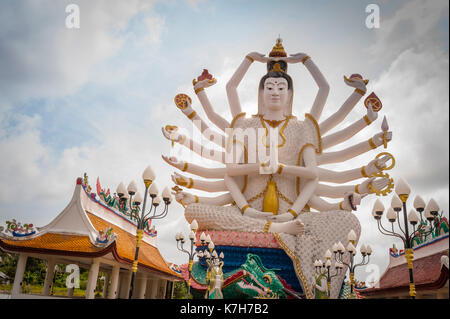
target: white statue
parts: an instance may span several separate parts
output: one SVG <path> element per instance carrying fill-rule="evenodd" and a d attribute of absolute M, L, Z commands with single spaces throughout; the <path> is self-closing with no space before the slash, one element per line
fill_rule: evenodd
<path fill-rule="evenodd" d="M 293 260 L 297 275 L 307 295 L 313 295 L 307 279 L 314 274 L 313 262 L 337 241 L 345 242 L 349 229 L 355 229 L 359 238 L 360 224 L 352 212 L 364 197 L 374 189 L 382 189 L 388 186 L 390 179 L 369 177 L 359 184 L 332 186 L 321 182 L 341 184 L 370 176 L 386 167 L 389 156 L 380 157 L 361 167 L 345 171 L 334 171 L 320 167 L 325 164 L 343 162 L 391 141 L 392 133 L 386 130 L 376 134 L 370 139 L 340 151 L 323 152 L 328 148 L 347 140 L 377 119 L 377 113 L 370 107 L 361 119 L 337 132 L 325 136 L 326 132 L 340 124 L 366 92 L 367 81 L 357 76 L 345 78 L 345 83 L 355 90 L 336 113 L 318 124 L 329 92 L 329 84 L 310 57 L 303 53 L 287 56 L 279 38 L 268 57 L 254 52 L 247 55 L 226 86 L 228 100 L 233 118 L 231 123 L 215 112 L 204 90 L 217 81 L 211 77 L 194 81 L 194 90 L 209 120 L 227 135 L 218 134 L 213 138 L 204 132 L 210 128 L 193 109 L 189 100 L 179 105 L 183 113 L 191 119 L 204 136 L 222 148 L 221 152 L 212 153 L 185 136 L 163 128 L 164 136 L 187 147 L 202 156 L 224 164 L 219 168 L 209 168 L 163 156 L 165 161 L 179 170 L 204 178 L 199 180 L 175 172 L 172 178 L 179 186 L 213 192 L 227 192 L 215 197 L 198 197 L 182 190 L 175 194 L 176 199 L 186 207 L 185 216 L 189 222 L 195 218 L 201 229 L 264 231 L 274 233 L 280 245 Z M 318 92 L 310 111 L 302 122 L 292 115 L 293 101 L 293 82 L 287 71 L 288 64 L 303 63 L 319 87 Z M 258 90 L 258 114 L 248 117 L 241 110 L 237 88 L 250 66 L 255 61 L 267 64 L 268 72 L 261 79 Z M 252 129 L 264 132 L 263 136 L 256 135 L 257 148 L 235 131 Z M 332 287 L 332 298 L 337 296 L 341 287 L 336 285 Z M 343 199 L 337 203 L 328 202 L 322 197 Z M 232 163 L 226 159 L 228 154 L 234 154 Z M 269 158 L 262 155 L 267 150 L 271 152 Z M 253 163 L 249 158 L 257 159 Z"/>

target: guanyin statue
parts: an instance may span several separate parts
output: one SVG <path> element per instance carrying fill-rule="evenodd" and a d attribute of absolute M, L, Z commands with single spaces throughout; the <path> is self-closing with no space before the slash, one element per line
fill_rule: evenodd
<path fill-rule="evenodd" d="M 368 81 L 356 74 L 344 79 L 345 83 L 354 90 L 338 110 L 326 119 L 322 120 L 321 115 L 329 93 L 329 85 L 311 57 L 303 53 L 287 55 L 279 38 L 268 57 L 254 51 L 247 55 L 226 85 L 226 91 L 232 117 L 231 122 L 215 112 L 206 94 L 207 87 L 215 84 L 216 80 L 206 72 L 194 81 L 194 90 L 209 120 L 225 134 L 211 134 L 211 129 L 192 107 L 190 97 L 178 95 L 176 102 L 181 110 L 209 140 L 222 149 L 207 149 L 169 126 L 163 128 L 164 136 L 173 142 L 177 142 L 204 157 L 220 163 L 221 167 L 211 168 L 179 160 L 175 157 L 163 156 L 165 161 L 179 170 L 202 178 L 192 178 L 175 172 L 172 177 L 174 182 L 181 187 L 223 193 L 214 197 L 200 197 L 181 190 L 175 194 L 177 201 L 183 204 L 187 221 L 197 220 L 200 229 L 210 229 L 270 232 L 275 235 L 280 246 L 292 260 L 297 277 L 308 297 L 312 295 L 310 280 L 314 273 L 314 261 L 323 257 L 326 250 L 339 241 L 346 242 L 349 231 L 353 229 L 359 238 L 361 230 L 360 223 L 354 213 L 362 198 L 376 190 L 386 189 L 391 181 L 385 177 L 369 177 L 382 171 L 391 157 L 383 156 L 375 159 L 365 165 L 344 171 L 334 171 L 320 167 L 326 164 L 343 162 L 388 143 L 393 135 L 387 128 L 368 140 L 338 151 L 326 152 L 327 149 L 349 139 L 376 120 L 378 115 L 374 106 L 370 103 L 366 113 L 358 121 L 331 134 L 325 134 L 339 125 L 365 94 Z M 288 72 L 288 65 L 303 64 L 310 73 L 318 86 L 318 91 L 310 111 L 299 118 L 293 115 L 295 108 L 292 79 Z M 258 113 L 249 117 L 242 112 L 237 88 L 249 68 L 255 62 L 266 63 L 268 72 L 261 78 L 258 88 Z M 337 298 L 345 272 L 332 283 L 331 298 Z M 333 203 L 323 198 L 340 198 L 341 202 Z M 350 185 L 346 183 L 363 178 L 362 183 Z"/>

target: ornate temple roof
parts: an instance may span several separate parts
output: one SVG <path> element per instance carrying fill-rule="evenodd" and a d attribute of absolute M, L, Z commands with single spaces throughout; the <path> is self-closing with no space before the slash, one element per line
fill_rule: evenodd
<path fill-rule="evenodd" d="M 448 256 L 449 238 L 448 233 L 433 240 L 414 248 L 414 259 L 413 263 L 414 279 L 416 290 L 429 290 L 442 288 L 447 282 L 449 278 L 449 268 L 441 262 L 443 256 Z M 409 271 L 406 263 L 406 259 L 402 251 L 399 253 L 390 249 L 390 262 L 386 270 L 374 288 L 360 289 L 359 293 L 364 296 L 375 295 L 381 295 L 388 292 L 405 291 L 409 289 Z"/>
<path fill-rule="evenodd" d="M 40 254 L 57 255 L 80 257 L 99 257 L 111 254 L 118 262 L 129 265 L 133 263 L 136 244 L 135 234 L 136 230 L 135 224 L 97 199 L 88 192 L 88 185 L 84 185 L 82 179 L 78 178 L 72 199 L 65 209 L 51 222 L 47 225 L 31 232 L 20 232 L 16 230 L 20 227 L 14 226 L 9 229 L 13 236 L 9 236 L 0 231 L 0 248 L 13 252 L 24 252 Z M 180 275 L 170 267 L 171 265 L 165 261 L 157 247 L 156 237 L 153 233 L 145 232 L 141 243 L 139 257 L 139 267 L 150 271 L 182 279 Z M 17 225 L 21 225 L 13 221 Z"/>

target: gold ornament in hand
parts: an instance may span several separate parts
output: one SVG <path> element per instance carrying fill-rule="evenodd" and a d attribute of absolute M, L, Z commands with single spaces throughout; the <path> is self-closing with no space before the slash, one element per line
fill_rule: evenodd
<path fill-rule="evenodd" d="M 394 183 L 392 178 L 390 178 L 389 174 L 380 172 L 377 173 L 373 174 L 372 173 L 371 177 L 376 177 L 387 178 L 389 181 L 387 186 L 383 189 L 376 189 L 372 184 L 372 182 L 368 184 L 368 187 L 371 193 L 375 193 L 378 196 L 383 195 L 381 196 L 386 196 L 390 193 L 391 193 L 394 187 Z"/>
<path fill-rule="evenodd" d="M 381 152 L 383 153 L 379 153 L 375 158 L 376 159 L 380 158 L 382 156 L 389 156 L 392 161 L 390 166 L 386 167 L 382 167 L 378 166 L 376 162 L 375 163 L 375 167 L 380 170 L 388 170 L 392 169 L 395 165 L 395 159 L 393 155 L 387 152 Z"/>

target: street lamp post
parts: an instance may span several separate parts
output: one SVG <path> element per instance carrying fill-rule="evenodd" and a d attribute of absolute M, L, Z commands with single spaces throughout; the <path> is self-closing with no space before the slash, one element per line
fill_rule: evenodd
<path fill-rule="evenodd" d="M 353 299 L 355 298 L 354 289 L 355 284 L 354 273 L 356 268 L 362 266 L 369 264 L 370 255 L 372 254 L 372 249 L 368 244 L 367 246 L 363 245 L 361 246 L 360 250 L 362 257 L 361 263 L 355 263 L 356 249 L 355 245 L 356 237 L 355 231 L 351 230 L 348 235 L 348 240 L 349 242 L 346 249 L 341 242 L 334 244 L 332 248 L 334 255 L 334 259 L 341 264 L 345 265 L 349 268 L 350 286 L 350 298 Z M 349 263 L 344 262 L 344 255 L 347 250 L 349 257 Z"/>
<path fill-rule="evenodd" d="M 207 290 L 205 295 L 205 299 L 209 299 L 212 292 L 211 289 L 212 287 L 214 291 L 219 292 L 220 296 L 216 293 L 216 299 L 220 299 L 223 298 L 221 291 L 223 280 L 223 274 L 222 269 L 224 257 L 224 253 L 217 254 L 214 243 L 211 240 L 210 235 L 206 236 L 203 232 L 200 237 L 201 243 L 203 250 L 199 250 L 198 255 L 199 258 L 205 258 L 207 265 L 206 280 L 207 286 Z M 216 286 L 211 287 L 212 279 Z"/>
<path fill-rule="evenodd" d="M 331 265 L 332 267 L 331 257 L 332 255 L 330 250 L 327 250 L 326 254 L 325 255 L 326 259 L 325 263 L 320 260 L 315 260 L 314 265 L 316 269 L 316 273 L 320 275 L 324 273 L 324 269 L 325 269 L 327 282 L 327 294 L 329 300 L 331 293 L 331 279 L 337 276 L 342 273 L 341 272 L 343 267 L 343 264 L 337 261 L 336 261 L 334 265 L 335 272 L 333 275 L 331 272 Z"/>
<path fill-rule="evenodd" d="M 372 214 L 377 221 L 379 231 L 385 235 L 396 237 L 402 240 L 408 267 L 410 284 L 409 289 L 410 298 L 415 299 L 416 293 L 415 288 L 413 268 L 413 240 L 421 234 L 427 236 L 433 232 L 433 222 L 438 216 L 439 206 L 432 198 L 426 206 L 421 196 L 416 196 L 413 205 L 415 210 L 411 209 L 407 215 L 406 202 L 411 191 L 409 186 L 403 179 L 399 179 L 391 202 L 391 206 L 387 211 L 386 217 L 391 224 L 391 230 L 387 230 L 382 224 L 381 219 L 385 209 L 381 201 L 377 199 L 374 205 Z M 403 228 L 400 221 L 400 212 L 403 211 Z M 395 231 L 394 224 L 396 221 L 400 231 Z M 411 235 L 408 223 L 413 227 Z M 429 231 L 425 230 L 429 222 Z M 420 225 L 416 228 L 418 222 L 420 217 Z M 424 216 L 428 223 L 422 217 L 424 211 Z"/>
<path fill-rule="evenodd" d="M 149 165 L 143 172 L 142 176 L 145 187 L 144 196 L 139 193 L 137 189 L 137 185 L 135 181 L 130 182 L 126 190 L 122 181 L 117 188 L 117 194 L 122 205 L 122 210 L 126 210 L 128 205 L 131 219 L 135 219 L 137 223 L 136 232 L 136 243 L 134 260 L 132 266 L 132 270 L 129 294 L 129 299 L 131 299 L 133 292 L 135 276 L 137 271 L 140 245 L 144 234 L 144 230 L 150 220 L 164 218 L 168 212 L 168 207 L 172 200 L 170 192 L 167 187 L 163 190 L 162 197 L 164 204 L 164 208 L 161 213 L 157 214 L 157 208 L 161 202 L 161 198 L 158 194 L 157 186 L 153 182 L 155 178 L 155 174 Z M 151 199 L 150 208 L 146 213 L 147 195 L 148 193 Z M 140 207 L 143 200 L 142 210 Z"/>
<path fill-rule="evenodd" d="M 188 270 L 189 276 L 187 284 L 187 299 L 189 299 L 190 293 L 191 279 L 191 275 L 194 257 L 197 254 L 194 248 L 195 242 L 196 242 L 195 233 L 196 233 L 198 228 L 198 224 L 196 220 L 195 219 L 191 222 L 190 227 L 191 230 L 189 235 L 190 245 L 190 250 L 186 250 L 183 245 L 186 241 L 185 235 L 182 233 L 177 233 L 175 238 L 177 242 L 177 249 L 187 254 L 189 258 Z"/>

